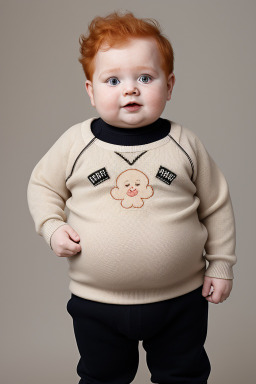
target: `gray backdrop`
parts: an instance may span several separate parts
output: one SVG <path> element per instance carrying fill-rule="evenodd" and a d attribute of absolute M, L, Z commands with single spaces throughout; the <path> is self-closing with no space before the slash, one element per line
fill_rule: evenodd
<path fill-rule="evenodd" d="M 105 15 L 115 10 L 129 10 L 139 17 L 155 17 L 161 24 L 164 32 L 170 39 L 174 48 L 176 82 L 171 100 L 162 116 L 183 124 L 197 134 L 224 173 L 229 184 L 237 223 L 237 250 L 238 262 L 235 267 L 234 287 L 228 300 L 222 304 L 209 304 L 209 326 L 206 347 L 212 366 L 209 384 L 253 384 L 255 379 L 255 310 L 254 279 L 256 266 L 253 239 L 255 235 L 255 202 L 253 198 L 255 187 L 254 145 L 255 137 L 256 55 L 255 51 L 256 29 L 255 19 L 256 5 L 255 0 L 192 0 L 146 1 L 24 0 L 0 0 L 1 80 L 1 249 L 1 340 L 0 379 L 2 384 L 78 384 L 76 369 L 78 354 L 73 332 L 72 319 L 66 311 L 66 303 L 71 295 L 68 289 L 67 261 L 54 255 L 42 238 L 37 235 L 27 207 L 26 195 L 27 185 L 33 167 L 64 131 L 73 125 L 97 114 L 90 104 L 84 88 L 85 79 L 79 61 L 79 35 L 85 32 L 91 19 L 97 15 Z M 140 364 L 134 384 L 150 383 L 150 374 L 146 364 L 144 351 L 140 343 Z"/>

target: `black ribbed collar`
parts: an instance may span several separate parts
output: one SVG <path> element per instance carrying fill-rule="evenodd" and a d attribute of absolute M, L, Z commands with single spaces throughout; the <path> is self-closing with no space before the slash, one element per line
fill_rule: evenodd
<path fill-rule="evenodd" d="M 170 128 L 170 121 L 162 118 L 160 118 L 153 123 L 149 125 L 137 128 L 121 128 L 110 125 L 104 121 L 100 118 L 93 120 L 91 126 L 91 130 L 94 136 L 99 139 L 108 143 L 120 145 L 134 146 L 135 145 L 141 145 L 153 142 L 161 139 L 169 134 Z"/>

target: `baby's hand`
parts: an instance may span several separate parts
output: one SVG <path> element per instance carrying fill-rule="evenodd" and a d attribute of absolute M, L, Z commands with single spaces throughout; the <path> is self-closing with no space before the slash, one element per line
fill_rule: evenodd
<path fill-rule="evenodd" d="M 81 245 L 76 243 L 80 241 L 80 238 L 73 228 L 66 224 L 60 227 L 52 234 L 51 239 L 51 246 L 56 255 L 62 257 L 68 257 L 73 256 L 79 252 L 81 251 Z"/>
<path fill-rule="evenodd" d="M 216 278 L 205 276 L 204 277 L 204 283 L 203 287 L 202 294 L 209 302 L 216 304 L 221 303 L 229 297 L 232 287 L 233 283 L 233 279 L 226 279 Z"/>

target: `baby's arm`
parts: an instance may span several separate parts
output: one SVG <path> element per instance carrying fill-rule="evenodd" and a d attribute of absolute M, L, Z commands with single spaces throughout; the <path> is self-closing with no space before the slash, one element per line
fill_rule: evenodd
<path fill-rule="evenodd" d="M 70 256 L 80 251 L 80 245 L 75 242 L 81 239 L 74 239 L 74 231 L 70 226 L 66 224 L 67 218 L 65 212 L 65 208 L 66 200 L 71 197 L 71 193 L 66 185 L 66 180 L 69 169 L 69 160 L 70 154 L 76 133 L 75 127 L 72 127 L 59 138 L 43 157 L 34 168 L 29 181 L 27 194 L 29 209 L 35 223 L 36 232 L 44 238 L 47 243 L 54 251 L 59 256 Z"/>
<path fill-rule="evenodd" d="M 196 177 L 195 184 L 197 188 L 196 194 L 199 198 L 200 202 L 198 209 L 199 220 L 203 223 L 207 230 L 208 236 L 205 246 L 205 258 L 210 263 L 205 273 L 203 290 L 202 294 L 209 301 L 216 304 L 223 301 L 229 296 L 233 283 L 233 266 L 237 261 L 235 253 L 235 222 L 233 210 L 227 182 L 223 174 L 206 150 L 200 140 L 196 137 L 196 156 L 197 160 L 196 169 Z M 212 286 L 213 292 L 209 295 Z"/>

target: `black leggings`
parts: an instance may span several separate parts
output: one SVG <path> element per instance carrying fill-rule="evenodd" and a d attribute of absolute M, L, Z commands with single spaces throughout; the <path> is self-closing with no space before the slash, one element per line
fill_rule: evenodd
<path fill-rule="evenodd" d="M 72 294 L 67 306 L 67 310 L 72 317 L 77 344 L 81 357 L 77 366 L 77 372 L 81 379 L 79 384 L 127 384 L 133 381 L 137 371 L 139 362 L 139 355 L 138 346 L 139 340 L 143 340 L 142 345 L 146 352 L 146 361 L 151 374 L 151 382 L 162 384 L 206 384 L 211 370 L 211 366 L 204 345 L 207 333 L 208 315 L 208 302 L 202 295 L 202 285 L 200 287 L 184 295 L 163 301 L 146 304 L 125 305 L 102 303 L 81 298 Z"/>

